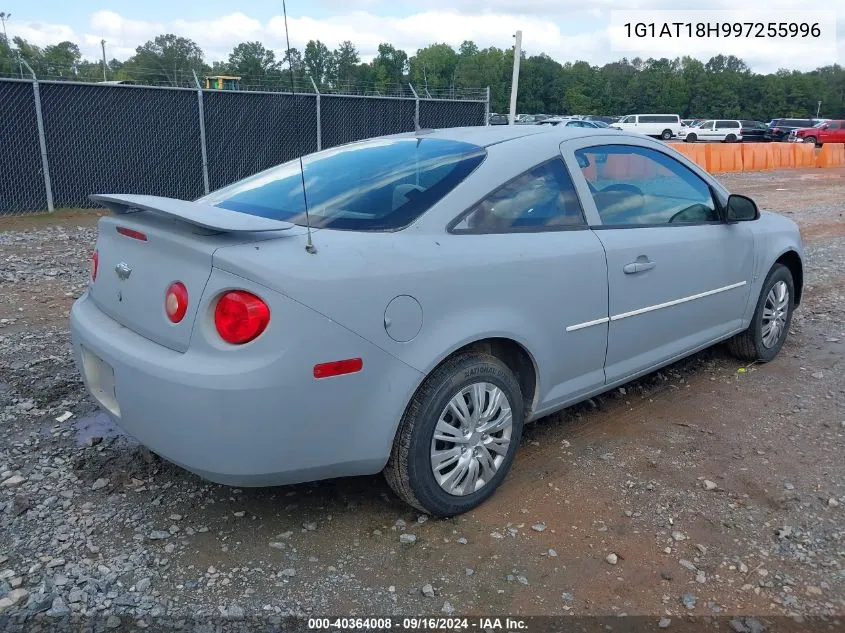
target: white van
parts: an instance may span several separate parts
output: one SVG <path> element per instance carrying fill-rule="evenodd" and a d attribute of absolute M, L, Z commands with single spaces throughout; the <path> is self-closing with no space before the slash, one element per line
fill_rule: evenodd
<path fill-rule="evenodd" d="M 705 120 L 697 126 L 689 128 L 685 128 L 685 142 L 706 141 L 737 142 L 742 140 L 742 123 L 738 120 Z"/>
<path fill-rule="evenodd" d="M 682 124 L 679 115 L 675 114 L 632 114 L 624 117 L 618 122 L 611 126 L 622 130 L 640 133 L 646 135 L 658 137 L 664 140 L 668 140 L 680 134 Z"/>

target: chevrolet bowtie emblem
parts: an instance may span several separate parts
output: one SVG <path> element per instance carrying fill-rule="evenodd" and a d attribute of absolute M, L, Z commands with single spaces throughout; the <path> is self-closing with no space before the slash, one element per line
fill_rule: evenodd
<path fill-rule="evenodd" d="M 122 281 L 128 279 L 132 271 L 130 266 L 124 262 L 120 262 L 115 268 L 115 272 Z"/>

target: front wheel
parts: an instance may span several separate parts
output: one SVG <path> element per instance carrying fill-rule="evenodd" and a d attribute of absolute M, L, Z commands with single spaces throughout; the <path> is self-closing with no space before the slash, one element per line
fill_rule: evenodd
<path fill-rule="evenodd" d="M 523 401 L 518 382 L 512 371 L 499 358 L 479 352 L 468 352 L 446 361 L 428 377 L 410 402 L 400 424 L 385 472 L 387 482 L 400 498 L 410 505 L 434 516 L 452 516 L 475 508 L 492 495 L 509 471 L 521 438 L 523 423 Z"/>
<path fill-rule="evenodd" d="M 794 309 L 794 283 L 789 268 L 777 263 L 771 270 L 763 285 L 752 320 L 747 330 L 728 340 L 729 350 L 740 359 L 750 361 L 769 362 L 777 356 L 787 337 Z"/>
<path fill-rule="evenodd" d="M 696 142 L 697 140 L 697 136 L 695 133 L 692 133 L 688 134 L 685 140 L 687 142 Z"/>
<path fill-rule="evenodd" d="M 809 137 L 805 137 L 804 142 L 808 143 L 812 143 L 814 145 L 818 144 L 817 143 L 817 138 L 813 136 L 807 136 Z"/>
<path fill-rule="evenodd" d="M 671 139 L 673 135 L 671 130 L 667 129 L 661 133 L 661 137 L 663 140 L 667 140 Z"/>

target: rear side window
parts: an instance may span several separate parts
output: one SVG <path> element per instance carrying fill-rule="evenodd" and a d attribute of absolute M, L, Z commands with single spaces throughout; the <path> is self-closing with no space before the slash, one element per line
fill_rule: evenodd
<path fill-rule="evenodd" d="M 486 149 L 473 144 L 445 139 L 408 137 L 375 139 L 332 148 L 303 158 L 304 176 L 311 227 L 364 231 L 396 230 L 408 225 L 439 201 L 467 177 L 486 158 Z M 300 163 L 295 160 L 259 173 L 201 198 L 199 202 L 258 216 L 305 225 L 306 219 Z"/>
<path fill-rule="evenodd" d="M 641 115 L 638 120 L 643 123 L 678 123 L 680 119 L 676 116 L 670 115 Z"/>
<path fill-rule="evenodd" d="M 716 127 L 723 128 L 739 128 L 740 126 L 739 122 L 734 120 L 718 120 Z"/>
<path fill-rule="evenodd" d="M 586 225 L 579 199 L 575 191 L 569 173 L 561 159 L 554 159 L 537 166 L 499 187 L 457 218 L 450 230 L 455 233 L 469 233 L 480 234 L 559 230 L 585 227 Z"/>

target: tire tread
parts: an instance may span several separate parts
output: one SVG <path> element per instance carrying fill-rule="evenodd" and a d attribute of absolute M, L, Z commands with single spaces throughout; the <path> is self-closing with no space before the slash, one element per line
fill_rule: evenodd
<path fill-rule="evenodd" d="M 402 417 L 394 440 L 389 459 L 383 471 L 384 476 L 391 489 L 407 504 L 425 513 L 430 512 L 417 497 L 411 485 L 408 463 L 411 447 L 413 431 L 418 419 L 419 412 L 441 382 L 446 379 L 461 366 L 469 362 L 483 362 L 504 365 L 500 359 L 487 353 L 475 351 L 467 351 L 445 361 L 427 377 L 412 398 Z"/>

